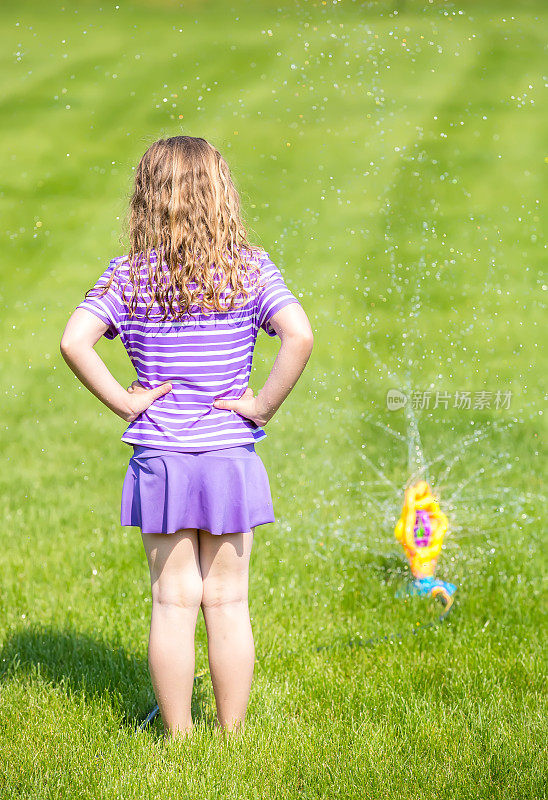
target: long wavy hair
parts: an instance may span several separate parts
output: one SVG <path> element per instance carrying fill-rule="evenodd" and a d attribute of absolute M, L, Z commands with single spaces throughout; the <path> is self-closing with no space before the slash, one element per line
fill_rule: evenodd
<path fill-rule="evenodd" d="M 120 264 L 129 268 L 128 282 L 133 288 L 128 304 L 130 316 L 134 313 L 141 288 L 141 268 L 146 262 L 148 275 L 147 286 L 151 299 L 146 308 L 146 318 L 155 301 L 163 309 L 163 318 L 178 319 L 192 313 L 192 307 L 198 307 L 201 312 L 219 311 L 224 312 L 243 307 L 259 285 L 260 271 L 254 256 L 262 251 L 260 247 L 250 244 L 240 209 L 240 199 L 227 163 L 216 148 L 202 137 L 176 136 L 154 142 L 142 156 L 135 173 L 133 190 L 125 223 L 129 237 L 130 250 Z M 116 273 L 117 265 L 101 293 L 108 291 Z"/>

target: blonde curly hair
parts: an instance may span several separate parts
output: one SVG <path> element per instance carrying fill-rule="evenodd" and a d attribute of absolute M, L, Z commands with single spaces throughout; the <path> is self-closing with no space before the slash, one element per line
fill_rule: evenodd
<path fill-rule="evenodd" d="M 154 142 L 142 156 L 134 175 L 134 187 L 125 224 L 129 235 L 130 250 L 120 264 L 129 267 L 128 283 L 132 285 L 132 295 L 128 303 L 130 316 L 134 313 L 141 288 L 140 269 L 145 262 L 148 266 L 148 288 L 151 298 L 146 310 L 146 317 L 155 300 L 163 310 L 164 318 L 177 319 L 192 313 L 191 306 L 198 306 L 202 313 L 213 311 L 227 311 L 242 307 L 257 289 L 260 271 L 254 256 L 263 252 L 261 248 L 249 243 L 240 208 L 240 199 L 227 163 L 218 150 L 203 137 L 175 136 Z M 116 274 L 117 264 L 101 293 L 108 291 Z M 150 261 L 153 249 L 157 257 L 154 264 Z"/>

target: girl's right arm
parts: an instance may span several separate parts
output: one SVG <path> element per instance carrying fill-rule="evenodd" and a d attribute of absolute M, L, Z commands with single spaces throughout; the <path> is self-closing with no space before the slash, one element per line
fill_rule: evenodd
<path fill-rule="evenodd" d="M 274 415 L 293 388 L 301 375 L 310 357 L 313 346 L 313 332 L 306 313 L 299 303 L 289 303 L 270 318 L 270 324 L 281 340 L 281 346 L 265 384 L 255 397 L 251 388 L 247 388 L 240 399 L 215 400 L 213 404 L 216 408 L 233 410 L 256 423 L 260 427 L 264 427 Z"/>

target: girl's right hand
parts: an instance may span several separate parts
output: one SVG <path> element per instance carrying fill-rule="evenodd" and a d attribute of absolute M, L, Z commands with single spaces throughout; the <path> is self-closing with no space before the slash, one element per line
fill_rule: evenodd
<path fill-rule="evenodd" d="M 254 396 L 252 388 L 248 387 L 239 399 L 216 399 L 212 405 L 216 408 L 233 410 L 242 416 L 253 421 L 258 427 L 264 427 L 273 415 L 268 415 L 265 409 L 259 406 L 259 400 Z"/>

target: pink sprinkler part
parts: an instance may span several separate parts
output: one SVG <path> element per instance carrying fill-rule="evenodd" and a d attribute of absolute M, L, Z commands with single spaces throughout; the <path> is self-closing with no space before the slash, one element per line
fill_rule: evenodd
<path fill-rule="evenodd" d="M 423 510 L 418 510 L 416 513 L 415 526 L 414 524 L 413 532 L 415 543 L 418 547 L 424 547 L 428 546 L 430 542 L 431 530 L 430 517 L 427 511 Z"/>
<path fill-rule="evenodd" d="M 404 548 L 413 574 L 415 578 L 433 577 L 437 560 L 448 524 L 447 518 L 440 509 L 438 501 L 431 488 L 426 481 L 420 481 L 406 489 L 401 517 L 396 526 L 395 535 Z"/>

